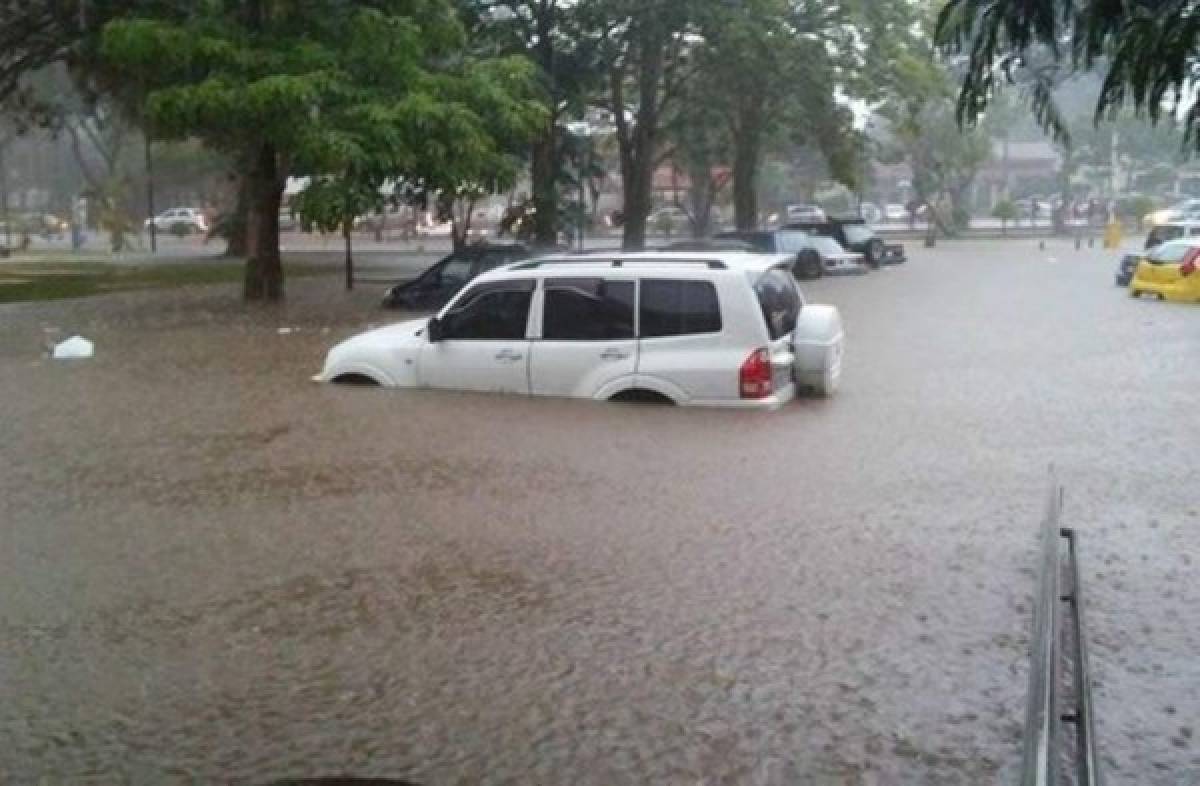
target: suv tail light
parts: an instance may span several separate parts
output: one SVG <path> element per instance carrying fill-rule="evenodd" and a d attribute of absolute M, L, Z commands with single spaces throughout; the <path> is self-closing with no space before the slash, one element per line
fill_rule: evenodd
<path fill-rule="evenodd" d="M 760 348 L 751 353 L 741 367 L 739 374 L 739 386 L 741 399 L 758 399 L 765 398 L 771 395 L 773 391 L 773 385 L 771 359 L 769 350 L 765 348 Z"/>
<path fill-rule="evenodd" d="M 1181 265 L 1180 270 L 1183 277 L 1189 276 L 1196 272 L 1197 268 L 1197 258 L 1200 254 L 1193 252 L 1185 262 Z"/>

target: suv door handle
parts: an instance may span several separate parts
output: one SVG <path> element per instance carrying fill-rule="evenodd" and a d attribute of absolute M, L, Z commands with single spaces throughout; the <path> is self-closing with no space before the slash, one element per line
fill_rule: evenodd
<path fill-rule="evenodd" d="M 496 360 L 504 362 L 515 362 L 523 359 L 523 354 L 517 353 L 507 349 L 501 351 L 494 356 Z"/>
<path fill-rule="evenodd" d="M 631 353 L 615 349 L 607 349 L 599 356 L 604 360 L 621 360 L 629 358 Z"/>

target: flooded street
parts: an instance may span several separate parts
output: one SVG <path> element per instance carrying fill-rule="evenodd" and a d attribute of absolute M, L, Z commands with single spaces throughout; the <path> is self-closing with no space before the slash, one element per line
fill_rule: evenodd
<path fill-rule="evenodd" d="M 245 310 L 225 286 L 0 308 L 0 782 L 265 782 L 280 778 L 342 773 L 409 778 L 421 784 L 1012 784 L 1019 764 L 1039 526 L 1051 462 L 1067 488 L 1065 523 L 1080 530 L 1100 751 L 1112 783 L 1200 783 L 1200 307 L 1132 300 L 1112 285 L 1113 254 L 1028 241 L 910 246 L 911 264 L 866 276 L 805 284 L 809 300 L 837 304 L 848 328 L 848 367 L 840 395 L 761 414 L 319 386 L 308 381 L 335 340 L 399 316 L 375 310 L 376 290 L 344 295 L 335 276 L 291 281 L 287 307 Z M 77 332 L 97 341 L 97 358 L 72 364 L 43 359 L 42 341 Z"/>

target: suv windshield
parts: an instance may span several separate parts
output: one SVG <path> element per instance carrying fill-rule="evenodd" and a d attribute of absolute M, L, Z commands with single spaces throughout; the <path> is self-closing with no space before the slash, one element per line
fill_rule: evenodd
<path fill-rule="evenodd" d="M 778 268 L 773 268 L 760 276 L 755 285 L 755 289 L 771 339 L 776 340 L 792 333 L 795 329 L 802 303 L 792 275 L 786 271 Z"/>

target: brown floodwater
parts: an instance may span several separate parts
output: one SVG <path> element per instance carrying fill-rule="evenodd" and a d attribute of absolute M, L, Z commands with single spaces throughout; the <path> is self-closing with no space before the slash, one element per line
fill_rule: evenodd
<path fill-rule="evenodd" d="M 336 277 L 291 281 L 287 307 L 243 309 L 229 287 L 116 295 L 77 302 L 0 306 L 0 782 L 249 782 L 336 773 L 410 778 L 423 784 L 939 784 L 1013 782 L 1019 762 L 1039 524 L 1051 462 L 1067 487 L 1066 523 L 1080 530 L 1100 747 L 1111 780 L 1162 785 L 1200 782 L 1200 626 L 1200 307 L 1131 300 L 1110 283 L 1115 260 L 1101 252 L 1015 241 L 912 249 L 907 267 L 806 285 L 809 298 L 841 307 L 850 337 L 844 390 L 832 401 L 801 400 L 772 415 L 437 393 L 325 387 L 307 381 L 335 340 L 400 317 L 374 309 L 378 291 L 344 295 Z M 92 361 L 47 361 L 43 343 L 78 332 L 97 341 Z"/>

